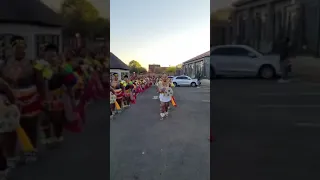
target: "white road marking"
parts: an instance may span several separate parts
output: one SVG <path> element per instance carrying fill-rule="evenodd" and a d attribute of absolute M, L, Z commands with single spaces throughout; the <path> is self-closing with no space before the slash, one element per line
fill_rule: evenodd
<path fill-rule="evenodd" d="M 269 104 L 271 105 L 258 105 L 258 108 L 320 108 L 320 105 L 294 105 L 288 104 L 278 105 L 274 104 L 276 105 Z"/>
<path fill-rule="evenodd" d="M 209 102 L 210 104 L 210 100 L 202 100 L 202 102 Z"/>
<path fill-rule="evenodd" d="M 210 91 L 193 91 L 190 93 L 210 93 Z"/>
<path fill-rule="evenodd" d="M 295 123 L 295 126 L 304 127 L 314 127 L 319 128 L 320 126 L 320 124 L 318 123 L 312 123 L 303 122 L 299 123 Z"/>
<path fill-rule="evenodd" d="M 153 99 L 158 99 L 158 96 L 153 96 L 152 100 Z"/>
<path fill-rule="evenodd" d="M 320 96 L 320 92 L 306 92 L 304 93 L 259 93 L 259 96 Z"/>

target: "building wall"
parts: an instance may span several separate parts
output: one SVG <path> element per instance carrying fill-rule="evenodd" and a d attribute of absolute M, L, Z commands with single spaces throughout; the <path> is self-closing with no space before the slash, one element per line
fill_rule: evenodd
<path fill-rule="evenodd" d="M 192 78 L 197 78 L 199 75 L 203 78 L 210 78 L 210 58 L 209 56 L 189 62 L 187 62 L 183 63 L 182 68 L 183 74 L 188 76 Z"/>
<path fill-rule="evenodd" d="M 37 57 L 37 53 L 36 48 L 37 50 L 36 44 L 37 46 L 36 40 L 36 36 L 39 35 L 58 35 L 59 39 L 60 42 L 62 42 L 61 28 L 57 28 L 45 27 L 30 25 L 13 24 L 9 24 L 5 23 L 7 24 L 0 24 L 0 36 L 7 37 L 9 38 L 4 38 L 6 42 L 4 43 L 6 48 L 10 48 L 10 44 L 9 40 L 12 35 L 17 35 L 21 36 L 25 38 L 27 44 L 26 57 L 31 59 L 35 59 Z M 59 48 L 60 52 L 62 51 L 62 43 L 60 43 Z"/>
<path fill-rule="evenodd" d="M 302 40 L 302 45 L 304 45 L 307 49 L 308 53 L 319 55 L 319 53 L 320 27 L 319 28 L 320 22 L 319 18 L 320 14 L 320 2 L 317 0 L 301 0 L 301 1 L 303 5 L 302 14 L 302 18 L 300 21 L 300 26 L 302 26 L 301 32 L 305 35 L 303 39 Z"/>
<path fill-rule="evenodd" d="M 319 22 L 318 17 L 319 6 L 315 5 L 316 0 L 298 0 L 294 1 L 290 0 L 281 0 L 277 1 L 273 0 L 262 0 L 258 1 L 253 1 L 245 5 L 235 7 L 232 18 L 233 36 L 234 41 L 239 44 L 248 44 L 263 52 L 269 52 L 274 51 L 275 44 L 287 36 L 292 40 L 293 44 L 297 50 L 302 48 L 304 36 L 309 40 L 308 45 L 309 43 L 313 50 L 317 41 L 318 26 L 314 26 L 315 22 Z M 302 13 L 302 7 L 308 7 L 307 13 Z M 304 25 L 303 21 L 306 21 Z M 306 28 L 306 31 L 302 30 Z"/>
<path fill-rule="evenodd" d="M 148 71 L 151 73 L 155 73 L 157 68 L 160 68 L 162 66 L 155 64 L 151 64 L 150 66 L 149 64 Z"/>
<path fill-rule="evenodd" d="M 226 25 L 212 25 L 210 29 L 210 35 L 211 33 L 210 41 L 210 45 L 212 46 L 223 45 L 227 43 L 227 29 Z"/>

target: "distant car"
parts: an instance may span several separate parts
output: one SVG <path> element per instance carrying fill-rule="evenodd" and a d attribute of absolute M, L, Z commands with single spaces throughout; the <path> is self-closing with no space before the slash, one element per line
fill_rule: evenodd
<path fill-rule="evenodd" d="M 210 53 L 211 67 L 210 71 L 212 77 L 219 76 L 258 76 L 264 79 L 270 79 L 281 74 L 280 71 L 280 65 L 279 63 L 280 59 L 280 55 L 265 55 L 251 47 L 246 45 L 224 45 L 218 46 L 212 48 Z"/>
<path fill-rule="evenodd" d="M 173 76 L 168 76 L 169 79 L 173 79 L 175 77 Z"/>
<path fill-rule="evenodd" d="M 175 86 L 188 86 L 197 87 L 199 84 L 198 79 L 193 79 L 188 76 L 184 76 L 185 75 L 181 76 L 177 76 L 173 77 L 172 82 Z"/>

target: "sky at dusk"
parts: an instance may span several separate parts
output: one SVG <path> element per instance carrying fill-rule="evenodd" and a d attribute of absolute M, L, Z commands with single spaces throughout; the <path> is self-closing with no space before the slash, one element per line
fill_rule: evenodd
<path fill-rule="evenodd" d="M 110 44 L 111 51 L 124 62 L 127 63 L 132 60 L 137 60 L 142 66 L 146 67 L 150 64 L 159 64 L 162 66 L 174 66 L 205 52 L 210 49 L 210 0 L 164 0 L 160 1 L 140 0 L 110 0 L 110 22 L 111 26 L 110 33 L 111 37 Z"/>

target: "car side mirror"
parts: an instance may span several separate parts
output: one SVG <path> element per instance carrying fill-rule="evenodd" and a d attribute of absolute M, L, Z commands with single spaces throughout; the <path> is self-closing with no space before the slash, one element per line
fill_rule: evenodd
<path fill-rule="evenodd" d="M 256 58 L 257 57 L 254 53 L 250 53 L 247 55 L 251 58 Z"/>

